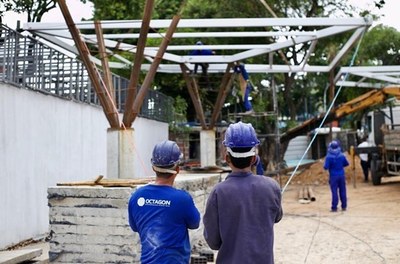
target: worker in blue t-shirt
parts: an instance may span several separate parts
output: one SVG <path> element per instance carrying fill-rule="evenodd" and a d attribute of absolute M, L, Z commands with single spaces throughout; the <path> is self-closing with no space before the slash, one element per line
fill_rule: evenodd
<path fill-rule="evenodd" d="M 155 145 L 152 155 L 151 163 L 156 174 L 155 182 L 138 188 L 131 196 L 128 207 L 129 223 L 133 231 L 139 233 L 142 248 L 141 259 L 141 264 L 156 263 L 168 263 L 185 264 L 189 263 L 190 259 L 191 248 L 189 238 L 188 229 L 198 229 L 200 221 L 200 214 L 194 203 L 192 198 L 186 191 L 177 189 L 173 187 L 174 180 L 179 172 L 179 165 L 182 154 L 178 146 L 175 142 L 167 140 Z"/>

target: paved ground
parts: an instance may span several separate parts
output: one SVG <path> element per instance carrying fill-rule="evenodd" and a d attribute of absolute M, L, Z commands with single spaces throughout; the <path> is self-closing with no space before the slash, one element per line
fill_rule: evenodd
<path fill-rule="evenodd" d="M 325 185 L 313 187 L 317 201 L 302 205 L 298 200 L 298 191 L 301 187 L 294 185 L 289 185 L 283 196 L 284 216 L 280 223 L 275 225 L 275 264 L 296 264 L 300 263 L 309 264 L 319 263 L 330 264 L 349 264 L 353 263 L 374 264 L 385 263 L 389 264 L 400 263 L 400 177 L 382 179 L 383 184 L 379 186 L 374 186 L 370 183 L 356 182 L 356 189 L 349 183 L 347 187 L 348 199 L 348 210 L 344 212 L 340 211 L 335 213 L 330 212 L 330 203 L 331 199 L 329 187 Z"/>

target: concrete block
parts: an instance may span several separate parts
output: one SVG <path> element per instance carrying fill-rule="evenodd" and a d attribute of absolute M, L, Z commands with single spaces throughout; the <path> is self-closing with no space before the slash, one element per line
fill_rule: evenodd
<path fill-rule="evenodd" d="M 29 261 L 41 255 L 42 253 L 42 249 L 20 249 L 20 250 L 0 251 L 0 263 L 3 264 L 15 264 L 27 261 Z"/>
<path fill-rule="evenodd" d="M 92 208 L 76 207 L 72 208 L 64 207 L 50 207 L 49 210 L 50 216 L 56 215 L 67 216 L 82 216 L 103 217 L 110 217 L 119 218 L 126 217 L 127 213 L 128 213 L 126 208 L 126 210 L 118 208 Z"/>
<path fill-rule="evenodd" d="M 63 199 L 49 199 L 48 203 L 50 207 L 72 207 L 95 208 L 115 208 L 119 209 L 123 208 L 127 208 L 128 200 L 128 198 L 121 199 L 103 198 L 83 198 L 71 197 L 67 197 Z"/>
<path fill-rule="evenodd" d="M 50 262 L 53 263 L 69 263 L 67 264 L 76 263 L 94 264 L 113 263 L 119 263 L 123 264 L 134 263 L 140 263 L 140 255 L 130 256 L 125 255 L 121 256 L 116 254 L 96 254 L 84 253 L 78 254 L 74 252 L 62 252 L 57 255 L 53 252 L 49 252 L 50 254 Z"/>
<path fill-rule="evenodd" d="M 105 188 L 101 186 L 60 186 L 56 187 L 48 187 L 48 199 L 59 198 L 61 199 L 65 197 L 96 198 L 107 198 L 124 199 L 122 198 L 130 197 L 131 193 L 135 191 L 136 187 L 132 188 L 130 187 L 109 187 Z"/>
<path fill-rule="evenodd" d="M 60 234 L 54 233 L 50 243 L 54 243 L 51 248 L 54 249 L 56 245 L 61 244 L 74 244 L 72 243 L 79 244 L 95 244 L 101 242 L 102 244 L 107 245 L 132 245 L 133 248 L 139 247 L 139 237 L 137 233 L 132 232 L 128 235 L 112 235 L 104 236 L 101 234 L 93 235 L 71 234 Z"/>
<path fill-rule="evenodd" d="M 139 263 L 140 255 L 140 237 L 130 229 L 128 221 L 128 201 L 135 189 L 128 188 L 78 187 L 61 186 L 48 188 L 50 228 L 53 235 L 50 242 L 49 256 L 51 261 L 57 263 Z M 176 188 L 188 191 L 192 196 L 199 211 L 203 214 L 208 196 L 215 185 L 222 180 L 221 174 L 216 173 L 210 174 L 180 174 L 175 182 Z M 201 223 L 200 228 L 189 231 L 193 253 L 208 247 L 203 237 L 203 228 Z"/>
<path fill-rule="evenodd" d="M 72 216 L 54 215 L 50 216 L 49 223 L 50 221 L 50 225 L 60 224 L 81 225 L 91 225 L 103 227 L 122 226 L 124 226 L 128 224 L 128 213 L 126 210 L 126 215 L 122 217 L 109 217 L 87 216 Z"/>
<path fill-rule="evenodd" d="M 75 233 L 79 234 L 96 235 L 101 234 L 105 236 L 110 235 L 126 235 L 132 232 L 129 226 L 128 225 L 124 226 L 115 226 L 112 228 L 99 228 L 98 226 L 80 225 L 63 225 L 57 224 L 51 226 L 51 230 L 56 233 L 60 234 Z"/>

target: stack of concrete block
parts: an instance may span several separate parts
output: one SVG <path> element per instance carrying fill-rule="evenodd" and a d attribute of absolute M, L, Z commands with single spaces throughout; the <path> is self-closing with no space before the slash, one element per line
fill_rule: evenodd
<path fill-rule="evenodd" d="M 53 187 L 48 189 L 48 201 L 50 209 L 49 222 L 50 220 L 50 232 L 51 236 L 49 256 L 51 262 L 60 263 L 133 263 L 139 261 L 139 253 L 138 236 L 131 231 L 128 222 L 127 206 L 130 195 L 136 189 L 132 188 L 117 188 L 87 187 L 80 186 L 76 187 Z"/>
<path fill-rule="evenodd" d="M 50 230 L 51 237 L 49 255 L 51 262 L 56 263 L 140 263 L 140 242 L 138 234 L 133 232 L 129 227 L 127 206 L 130 196 L 137 188 L 117 187 L 107 188 L 101 187 L 67 186 L 48 187 L 48 195 Z M 178 177 L 175 183 L 175 188 L 187 190 L 192 196 L 199 210 L 203 214 L 206 201 L 209 193 L 213 187 L 221 178 L 219 174 L 201 175 L 183 175 Z M 194 252 L 207 247 L 203 238 L 202 226 L 198 229 L 189 232 Z"/>

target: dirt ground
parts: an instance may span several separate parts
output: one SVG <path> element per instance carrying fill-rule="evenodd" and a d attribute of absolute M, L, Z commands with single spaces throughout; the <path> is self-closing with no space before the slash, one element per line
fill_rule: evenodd
<path fill-rule="evenodd" d="M 334 264 L 349 264 L 353 263 L 374 264 L 384 263 L 388 264 L 400 263 L 400 177 L 383 178 L 381 186 L 373 186 L 370 179 L 369 183 L 364 182 L 358 158 L 356 156 L 354 171 L 351 165 L 346 169 L 348 205 L 347 211 L 330 212 L 331 195 L 327 181 L 327 172 L 323 170 L 323 160 L 319 161 L 303 172 L 293 177 L 283 194 L 283 200 L 284 216 L 280 223 L 275 225 L 275 264 L 315 263 Z M 315 195 L 316 201 L 305 204 L 299 202 L 299 190 L 305 185 L 310 185 Z M 281 182 L 284 186 L 289 176 L 281 176 Z"/>
<path fill-rule="evenodd" d="M 330 212 L 331 195 L 327 181 L 327 172 L 322 169 L 324 160 L 319 161 L 300 173 L 293 177 L 283 194 L 283 203 L 284 215 L 282 220 L 275 225 L 275 264 L 395 264 L 400 263 L 400 177 L 383 178 L 381 186 L 373 186 L 371 182 L 364 183 L 359 161 L 356 156 L 354 171 L 351 165 L 346 169 L 347 181 L 348 209 L 344 212 L 340 211 L 335 213 Z M 311 186 L 317 200 L 305 204 L 299 202 L 299 190 L 306 185 Z M 44 242 L 32 245 L 34 247 L 43 248 L 44 252 L 48 252 L 48 243 Z M 281 177 L 281 185 L 285 185 L 291 174 Z"/>

